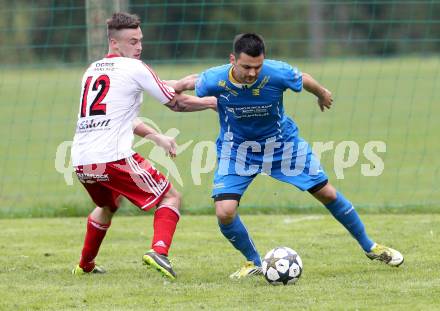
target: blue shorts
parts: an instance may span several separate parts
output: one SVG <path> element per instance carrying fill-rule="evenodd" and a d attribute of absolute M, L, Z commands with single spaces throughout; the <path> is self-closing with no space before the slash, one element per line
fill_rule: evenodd
<path fill-rule="evenodd" d="M 293 185 L 302 191 L 308 190 L 328 180 L 328 178 L 320 164 L 317 158 L 313 153 L 310 146 L 306 141 L 299 137 L 295 137 L 287 141 L 275 141 L 258 146 L 258 142 L 250 142 L 240 147 L 234 145 L 230 153 L 222 152 L 220 145 L 218 148 L 218 165 L 215 172 L 212 198 L 224 194 L 233 194 L 242 195 L 255 177 L 260 173 L 264 173 L 272 177 L 277 180 L 288 183 Z M 265 152 L 266 149 L 273 151 L 271 156 L 271 152 Z"/>

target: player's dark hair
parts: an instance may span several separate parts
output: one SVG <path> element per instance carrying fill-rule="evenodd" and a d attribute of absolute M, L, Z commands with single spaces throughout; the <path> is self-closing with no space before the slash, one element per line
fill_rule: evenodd
<path fill-rule="evenodd" d="M 107 34 L 109 39 L 113 37 L 115 33 L 115 32 L 124 29 L 136 29 L 139 27 L 140 23 L 140 19 L 137 15 L 124 12 L 115 12 L 117 13 L 113 13 L 112 17 L 108 19 L 107 18 L 106 24 L 107 22 Z"/>
<path fill-rule="evenodd" d="M 238 57 L 240 53 L 244 53 L 250 56 L 255 57 L 262 55 L 260 54 L 265 54 L 265 46 L 264 39 L 260 35 L 253 33 L 243 33 L 245 34 L 240 34 L 235 37 L 233 43 L 233 51 L 235 56 Z"/>

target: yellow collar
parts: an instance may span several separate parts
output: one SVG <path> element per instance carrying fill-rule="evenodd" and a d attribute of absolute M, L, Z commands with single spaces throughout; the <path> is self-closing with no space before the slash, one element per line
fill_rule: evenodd
<path fill-rule="evenodd" d="M 238 82 L 233 76 L 232 71 L 233 73 L 233 68 L 232 64 L 229 70 L 228 77 L 228 78 L 232 84 L 234 84 L 236 87 L 240 88 L 244 87 L 249 88 L 253 85 L 254 85 L 257 80 L 251 84 L 246 84 Z"/>

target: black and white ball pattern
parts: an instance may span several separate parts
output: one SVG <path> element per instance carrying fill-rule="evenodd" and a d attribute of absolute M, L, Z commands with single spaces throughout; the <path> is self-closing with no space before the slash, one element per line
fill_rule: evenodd
<path fill-rule="evenodd" d="M 269 251 L 265 256 L 262 263 L 262 267 L 263 273 L 266 279 L 270 284 L 275 285 L 282 285 L 292 284 L 296 282 L 302 274 L 303 266 L 302 261 L 300 257 L 297 252 L 290 248 L 286 247 L 278 247 Z"/>

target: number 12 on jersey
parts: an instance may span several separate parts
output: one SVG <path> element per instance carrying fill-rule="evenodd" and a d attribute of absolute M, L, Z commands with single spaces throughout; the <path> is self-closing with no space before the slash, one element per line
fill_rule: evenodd
<path fill-rule="evenodd" d="M 98 91 L 90 106 L 88 116 L 101 115 L 106 115 L 106 104 L 102 102 L 107 94 L 110 86 L 110 78 L 106 75 L 100 75 L 94 82 L 92 87 L 92 91 Z M 83 93 L 81 99 L 81 108 L 80 117 L 87 117 L 87 109 L 88 105 L 87 100 L 89 89 L 93 79 L 93 76 L 88 76 L 84 85 Z"/>

